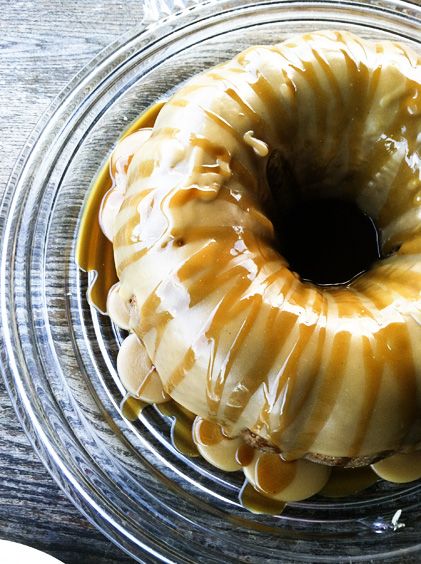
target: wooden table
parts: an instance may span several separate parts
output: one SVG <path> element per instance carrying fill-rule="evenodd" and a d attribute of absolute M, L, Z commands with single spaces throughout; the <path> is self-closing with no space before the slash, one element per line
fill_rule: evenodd
<path fill-rule="evenodd" d="M 3 194 L 8 177 L 21 148 L 43 111 L 77 71 L 109 43 L 142 19 L 142 2 L 138 0 L 44 0 L 33 2 L 26 0 L 0 0 L 0 199 Z M 14 413 L 0 377 L 0 538 L 21 542 L 48 552 L 66 563 L 104 563 L 133 561 L 85 520 L 59 489 L 35 454 Z"/>

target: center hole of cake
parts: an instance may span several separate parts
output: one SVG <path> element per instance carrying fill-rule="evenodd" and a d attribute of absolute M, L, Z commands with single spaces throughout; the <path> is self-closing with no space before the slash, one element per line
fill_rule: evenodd
<path fill-rule="evenodd" d="M 280 251 L 290 265 L 290 269 L 298 273 L 303 280 L 322 285 L 345 284 L 358 275 L 368 270 L 380 257 L 379 235 L 373 220 L 354 203 L 333 198 L 295 203 L 279 220 L 277 229 Z"/>

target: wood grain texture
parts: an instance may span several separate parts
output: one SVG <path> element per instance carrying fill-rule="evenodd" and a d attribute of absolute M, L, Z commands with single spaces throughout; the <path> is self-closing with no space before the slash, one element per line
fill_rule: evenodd
<path fill-rule="evenodd" d="M 45 0 L 39 2 L 0 0 L 0 152 L 2 156 L 0 170 L 0 199 L 3 194 L 6 183 L 23 144 L 45 109 L 76 72 L 103 48 L 142 18 L 141 2 L 137 0 L 105 0 L 101 1 L 79 0 L 73 2 Z M 88 523 L 61 492 L 35 454 L 15 415 L 4 386 L 0 380 L 0 538 L 25 543 L 50 553 L 66 563 L 95 563 L 132 562 L 129 558 Z"/>

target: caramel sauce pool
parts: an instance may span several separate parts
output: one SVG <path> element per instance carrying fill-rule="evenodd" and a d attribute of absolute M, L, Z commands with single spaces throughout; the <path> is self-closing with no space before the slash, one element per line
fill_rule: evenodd
<path fill-rule="evenodd" d="M 258 492 L 252 485 L 247 482 L 246 481 L 240 492 L 239 498 L 242 506 L 246 508 L 253 513 L 257 514 L 272 515 L 278 515 L 282 513 L 287 503 L 266 497 Z"/>
<path fill-rule="evenodd" d="M 247 444 L 242 444 L 238 449 L 236 453 L 236 459 L 238 463 L 242 466 L 247 466 L 252 462 L 254 455 L 254 450 L 251 446 Z"/>
<path fill-rule="evenodd" d="M 200 420 L 199 424 L 197 425 L 196 430 L 197 436 L 200 443 L 205 446 L 210 446 L 218 444 L 223 438 L 222 430 L 220 426 L 206 420 Z"/>
<path fill-rule="evenodd" d="M 192 413 L 172 400 L 155 406 L 162 415 L 173 418 L 173 422 L 171 428 L 171 440 L 173 445 L 178 451 L 187 456 L 192 457 L 198 456 L 198 451 L 193 439 L 192 428 L 194 420 L 196 416 Z"/>
<path fill-rule="evenodd" d="M 350 469 L 334 468 L 328 482 L 322 490 L 321 489 L 320 495 L 331 498 L 340 498 L 350 496 L 358 493 L 364 490 L 378 482 L 379 478 L 370 467 L 363 467 L 359 468 Z"/>
<path fill-rule="evenodd" d="M 291 483 L 295 476 L 295 465 L 292 463 L 282 462 L 278 454 L 274 453 L 263 453 L 260 457 L 256 467 L 256 478 L 263 493 L 276 494 L 287 487 Z"/>
<path fill-rule="evenodd" d="M 146 403 L 134 397 L 129 394 L 125 394 L 127 395 L 122 399 L 120 406 L 121 411 L 123 416 L 128 420 L 132 422 L 137 420 L 143 410 L 147 405 Z"/>

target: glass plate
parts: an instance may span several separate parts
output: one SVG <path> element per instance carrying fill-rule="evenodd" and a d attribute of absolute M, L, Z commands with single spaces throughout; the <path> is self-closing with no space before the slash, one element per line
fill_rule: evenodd
<path fill-rule="evenodd" d="M 170 441 L 171 421 L 149 406 L 135 424 L 123 419 L 119 405 L 124 392 L 116 374 L 116 355 L 123 336 L 107 319 L 89 306 L 85 298 L 89 275 L 78 270 L 73 257 L 82 209 L 91 184 L 122 131 L 149 105 L 170 95 L 173 89 L 193 74 L 230 57 L 250 44 L 278 42 L 295 32 L 335 28 L 348 29 L 365 37 L 397 39 L 419 50 L 420 7 L 401 1 L 365 2 L 321 2 L 228 0 L 204 2 L 149 2 L 148 21 L 100 54 L 67 86 L 40 121 L 17 162 L 2 205 L 1 304 L 2 363 L 5 380 L 16 411 L 39 456 L 62 489 L 89 520 L 132 556 L 144 562 L 163 561 L 189 563 L 239 562 L 350 561 L 404 557 L 421 549 L 421 485 L 379 485 L 358 496 L 338 501 L 317 498 L 290 504 L 280 517 L 252 515 L 238 503 L 241 475 L 220 473 L 199 458 L 189 459 L 176 452 Z M 403 510 L 398 524 L 391 519 L 398 509 Z"/>

